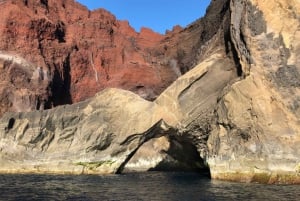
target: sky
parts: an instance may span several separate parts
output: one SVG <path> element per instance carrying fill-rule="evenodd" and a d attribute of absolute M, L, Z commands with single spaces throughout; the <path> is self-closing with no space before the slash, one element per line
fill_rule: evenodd
<path fill-rule="evenodd" d="M 128 20 L 130 25 L 137 31 L 139 32 L 141 27 L 147 27 L 157 32 L 164 34 L 166 30 L 172 30 L 173 26 L 178 25 L 184 27 L 193 22 L 204 15 L 207 8 L 211 0 L 78 0 L 76 1 L 86 6 L 91 10 L 99 8 L 103 8 L 109 11 L 116 16 L 118 20 Z"/>

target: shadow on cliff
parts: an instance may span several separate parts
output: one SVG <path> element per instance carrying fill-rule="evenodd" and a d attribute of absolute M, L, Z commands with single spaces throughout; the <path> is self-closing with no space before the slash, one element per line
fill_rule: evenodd
<path fill-rule="evenodd" d="M 70 91 L 71 85 L 71 77 L 70 72 L 71 68 L 70 63 L 70 55 L 68 55 L 65 59 L 61 65 L 63 66 L 63 70 L 61 73 L 58 66 L 55 69 L 53 75 L 53 80 L 51 88 L 52 96 L 52 102 L 53 106 L 63 105 L 68 104 L 72 104 L 72 100 Z M 51 106 L 48 107 L 51 108 Z"/>
<path fill-rule="evenodd" d="M 193 172 L 198 172 L 210 178 L 210 171 L 208 167 L 200 156 L 200 154 L 197 150 L 196 146 L 192 143 L 190 139 L 184 136 L 169 136 L 170 144 L 170 146 L 168 150 L 166 150 L 162 151 L 166 154 L 166 157 L 155 167 L 148 170 L 151 171 L 172 171 Z"/>

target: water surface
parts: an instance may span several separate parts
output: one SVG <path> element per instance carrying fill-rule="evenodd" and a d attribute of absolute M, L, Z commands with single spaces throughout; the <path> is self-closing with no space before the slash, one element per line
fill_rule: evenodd
<path fill-rule="evenodd" d="M 300 185 L 272 185 L 237 183 L 217 181 L 211 181 L 208 177 L 194 173 L 166 172 L 148 172 L 146 173 L 133 173 L 121 175 L 96 176 L 94 175 L 81 175 L 77 176 L 71 175 L 0 175 L 0 200 L 82 200 L 112 200 L 119 201 L 123 200 L 138 201 L 170 201 L 223 200 L 268 200 L 272 201 L 281 200 L 300 200 Z"/>

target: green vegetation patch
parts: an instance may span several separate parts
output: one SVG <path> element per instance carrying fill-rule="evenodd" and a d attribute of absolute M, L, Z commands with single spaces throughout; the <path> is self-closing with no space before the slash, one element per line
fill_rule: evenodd
<path fill-rule="evenodd" d="M 271 174 L 267 172 L 264 172 L 260 173 L 255 173 L 253 177 L 251 182 L 252 182 L 265 183 L 263 184 L 269 183 L 269 182 L 271 178 Z"/>
<path fill-rule="evenodd" d="M 110 167 L 114 162 L 115 164 L 115 161 L 109 160 L 105 160 L 103 161 L 84 162 L 79 162 L 75 163 L 75 165 L 79 165 L 87 168 L 90 170 L 94 170 L 101 166 L 105 165 L 109 165 Z"/>

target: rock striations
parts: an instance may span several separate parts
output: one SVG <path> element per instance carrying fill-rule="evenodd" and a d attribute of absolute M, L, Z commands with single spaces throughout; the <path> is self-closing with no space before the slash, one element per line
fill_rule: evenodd
<path fill-rule="evenodd" d="M 210 7 L 207 18 L 199 20 L 185 29 L 176 27 L 165 35 L 161 35 L 143 27 L 139 33 L 135 32 L 126 21 L 119 21 L 107 11 L 101 9 L 90 11 L 73 0 L 50 0 L 46 1 L 32 0 L 3 0 L 1 4 L 2 12 L 0 22 L 0 69 L 1 73 L 0 90 L 1 97 L 0 104 L 0 115 L 7 111 L 20 112 L 35 109 L 49 109 L 59 105 L 70 104 L 90 98 L 103 89 L 111 87 L 129 90 L 148 100 L 153 100 L 179 76 L 197 64 L 199 56 L 205 51 L 201 48 L 215 33 L 224 15 L 219 4 Z"/>
<path fill-rule="evenodd" d="M 29 172 L 38 173 L 89 173 L 93 174 L 120 173 L 124 171 L 169 170 L 209 170 L 213 179 L 247 182 L 276 183 L 300 183 L 300 14 L 300 4 L 298 0 L 224 0 L 212 1 L 205 16 L 185 28 L 176 27 L 162 36 L 144 27 L 138 34 L 125 22 L 116 20 L 113 15 L 104 10 L 89 11 L 72 0 L 48 1 L 11 1 L 1 1 L 1 6 L 6 8 L 0 23 L 1 28 L 0 35 L 1 106 L 0 133 L 0 172 L 11 173 Z"/>

